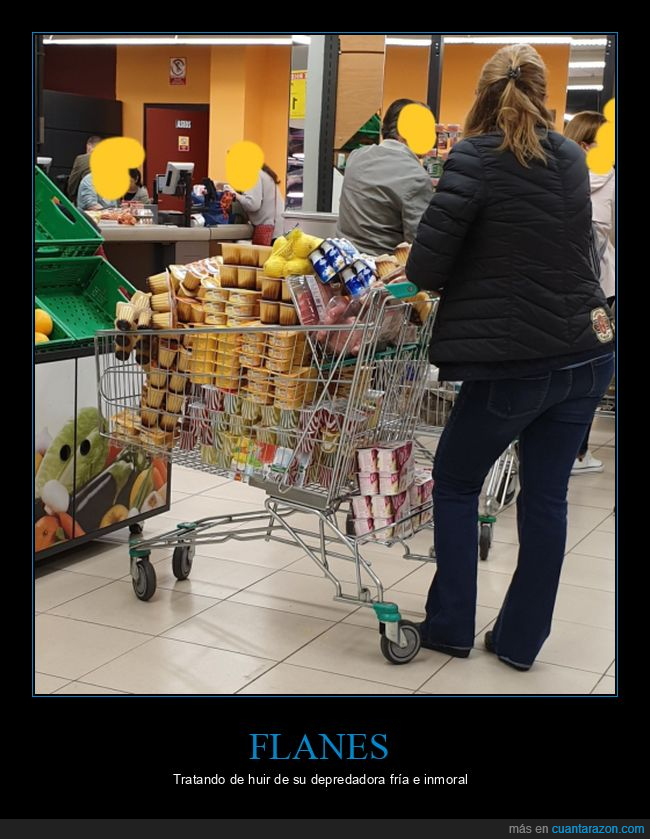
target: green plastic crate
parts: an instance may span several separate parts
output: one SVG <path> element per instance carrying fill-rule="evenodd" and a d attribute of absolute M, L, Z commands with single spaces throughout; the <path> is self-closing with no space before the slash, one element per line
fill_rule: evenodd
<path fill-rule="evenodd" d="M 93 226 L 83 212 L 77 209 L 40 168 L 36 166 L 35 171 L 34 209 L 35 221 L 35 251 L 37 257 L 46 258 L 84 256 L 94 255 L 103 241 L 103 237 Z"/>
<path fill-rule="evenodd" d="M 66 348 L 75 345 L 75 341 L 65 330 L 59 323 L 52 318 L 53 322 L 53 328 L 49 337 L 49 341 L 41 344 L 34 344 L 36 354 Z M 36 308 L 42 308 L 37 305 Z"/>
<path fill-rule="evenodd" d="M 97 331 L 114 328 L 116 303 L 128 299 L 136 290 L 114 267 L 101 257 L 78 257 L 57 259 L 35 259 L 35 306 L 42 308 L 52 316 L 54 322 L 76 341 L 91 340 Z"/>

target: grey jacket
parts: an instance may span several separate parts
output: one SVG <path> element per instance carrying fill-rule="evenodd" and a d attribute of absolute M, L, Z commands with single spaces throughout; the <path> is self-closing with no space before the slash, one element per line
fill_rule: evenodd
<path fill-rule="evenodd" d="M 347 162 L 341 195 L 337 231 L 338 235 L 349 240 L 363 252 L 374 255 L 390 252 L 403 241 L 413 242 L 421 218 L 434 193 L 431 179 L 408 146 L 396 140 L 388 139 L 377 145 L 364 146 L 352 152 Z"/>
<path fill-rule="evenodd" d="M 77 207 L 82 210 L 86 210 L 91 209 L 98 205 L 106 209 L 119 207 L 119 201 L 111 201 L 99 196 L 95 189 L 92 177 L 90 173 L 81 180 L 77 196 Z"/>
<path fill-rule="evenodd" d="M 262 170 L 255 185 L 248 191 L 238 195 L 239 202 L 247 214 L 250 221 L 254 226 L 265 225 L 274 225 L 273 239 L 282 234 L 283 223 L 284 200 L 278 186 L 274 181 L 272 177 Z"/>

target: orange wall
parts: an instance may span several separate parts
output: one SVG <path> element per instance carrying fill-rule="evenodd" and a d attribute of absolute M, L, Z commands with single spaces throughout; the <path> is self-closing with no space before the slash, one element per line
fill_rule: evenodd
<path fill-rule="evenodd" d="M 227 149 L 238 140 L 247 139 L 258 143 L 265 152 L 265 159 L 281 178 L 283 191 L 286 169 L 291 47 L 245 47 L 214 46 L 210 47 L 184 47 L 172 50 L 167 47 L 119 47 L 117 51 L 116 98 L 123 102 L 123 134 L 143 141 L 143 104 L 151 103 L 210 104 L 209 173 L 214 180 L 225 180 L 225 158 Z M 187 58 L 187 84 L 182 87 L 169 85 L 169 59 L 176 55 Z"/>
<path fill-rule="evenodd" d="M 173 48 L 159 46 L 147 47 L 124 46 L 117 49 L 116 84 L 116 99 L 123 101 L 123 134 L 143 142 L 143 116 L 145 103 L 207 104 L 210 99 L 210 47 L 199 47 L 185 46 Z M 185 57 L 187 61 L 187 84 L 175 86 L 169 84 L 169 60 L 173 57 Z"/>
<path fill-rule="evenodd" d="M 261 134 L 258 142 L 264 150 L 267 163 L 278 175 L 281 181 L 281 191 L 285 194 L 290 92 L 291 47 L 265 47 L 263 59 L 263 75 L 259 88 L 256 88 L 258 99 L 261 98 L 262 114 Z M 247 84 L 247 110 L 249 106 L 248 96 L 252 88 Z M 249 102 L 252 107 L 259 107 L 254 98 Z M 260 48 L 248 47 L 248 52 L 253 53 Z"/>
<path fill-rule="evenodd" d="M 488 59 L 497 51 L 498 47 L 491 45 L 457 45 L 453 44 L 444 46 L 441 100 L 441 114 L 436 116 L 443 124 L 456 123 L 462 125 L 474 99 L 474 93 L 481 69 Z M 561 132 L 564 124 L 564 115 L 566 108 L 566 88 L 568 77 L 569 45 L 541 45 L 536 48 L 545 62 L 548 72 L 548 109 L 556 111 L 556 129 Z"/>
<path fill-rule="evenodd" d="M 382 115 L 393 101 L 400 98 L 409 98 L 426 103 L 428 83 L 428 70 L 430 49 L 426 47 L 407 47 L 387 46 L 385 53 L 383 98 Z"/>
<path fill-rule="evenodd" d="M 227 149 L 239 140 L 244 139 L 245 129 L 245 97 L 244 93 L 245 77 L 245 47 L 227 47 L 213 46 L 212 50 L 211 63 L 209 169 L 211 179 L 218 181 L 226 181 L 225 162 Z"/>
<path fill-rule="evenodd" d="M 225 180 L 225 158 L 227 150 L 234 142 L 245 139 L 255 142 L 263 149 L 266 163 L 280 176 L 283 192 L 286 173 L 289 103 L 290 63 L 291 57 L 290 47 L 212 47 L 211 94 L 210 173 L 214 180 Z"/>

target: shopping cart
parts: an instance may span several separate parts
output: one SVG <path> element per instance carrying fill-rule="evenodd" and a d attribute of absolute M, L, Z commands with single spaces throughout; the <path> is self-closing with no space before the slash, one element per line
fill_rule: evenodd
<path fill-rule="evenodd" d="M 517 444 L 514 440 L 495 462 L 487 476 L 481 496 L 478 521 L 479 549 L 479 558 L 485 561 L 488 557 L 493 537 L 493 529 L 498 514 L 515 500 L 518 487 L 518 459 Z M 461 387 L 461 382 L 440 382 L 429 377 L 421 405 L 420 420 L 416 429 L 415 436 L 420 452 L 432 460 L 436 445 L 447 421 Z"/>
<path fill-rule="evenodd" d="M 173 547 L 172 570 L 179 581 L 190 576 L 193 557 L 201 545 L 264 539 L 299 546 L 335 587 L 334 599 L 373 607 L 379 621 L 382 653 L 395 664 L 410 661 L 421 647 L 418 626 L 402 619 L 397 604 L 384 601 L 383 585 L 361 550 L 367 543 L 402 544 L 406 557 L 429 560 L 411 553 L 406 540 L 431 524 L 431 501 L 384 526 L 356 535 L 345 505 L 358 493 L 357 450 L 412 440 L 429 367 L 427 355 L 437 303 L 434 299 L 419 322 L 411 305 L 393 295 L 413 293 L 409 283 L 388 293 L 377 291 L 368 295 L 354 323 L 331 326 L 278 326 L 204 327 L 151 331 L 98 333 L 95 343 L 100 411 L 106 422 L 106 433 L 116 444 L 146 449 L 185 467 L 248 482 L 266 492 L 264 510 L 211 516 L 178 524 L 175 529 L 149 538 L 132 539 L 129 551 L 133 588 L 138 599 L 149 600 L 156 590 L 156 573 L 149 556 L 153 548 Z M 355 567 L 355 583 L 343 582 L 332 570 L 331 559 L 349 560 Z M 139 340 L 129 358 L 122 348 Z"/>

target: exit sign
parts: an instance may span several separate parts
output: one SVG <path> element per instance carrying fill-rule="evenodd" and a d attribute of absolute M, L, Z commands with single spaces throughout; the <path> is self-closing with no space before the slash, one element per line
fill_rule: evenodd
<path fill-rule="evenodd" d="M 176 120 L 175 128 L 190 129 L 192 128 L 191 120 Z"/>

